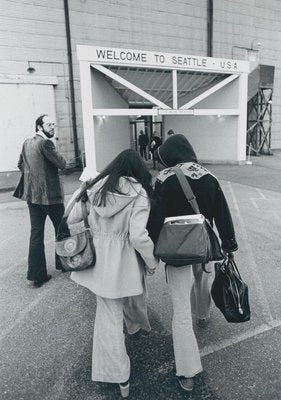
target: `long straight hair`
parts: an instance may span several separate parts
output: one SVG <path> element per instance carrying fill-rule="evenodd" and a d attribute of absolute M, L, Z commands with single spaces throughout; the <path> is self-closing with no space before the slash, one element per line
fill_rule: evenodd
<path fill-rule="evenodd" d="M 88 189 L 107 176 L 109 177 L 95 195 L 94 200 L 94 204 L 98 206 L 105 206 L 107 194 L 109 192 L 123 194 L 120 188 L 120 177 L 124 177 L 130 181 L 130 178 L 134 178 L 137 182 L 141 184 L 146 191 L 151 201 L 153 197 L 153 191 L 151 181 L 152 181 L 152 177 L 145 164 L 138 153 L 135 150 L 127 149 L 118 154 L 109 165 L 105 167 L 103 171 L 95 178 L 86 183 L 85 188 Z"/>

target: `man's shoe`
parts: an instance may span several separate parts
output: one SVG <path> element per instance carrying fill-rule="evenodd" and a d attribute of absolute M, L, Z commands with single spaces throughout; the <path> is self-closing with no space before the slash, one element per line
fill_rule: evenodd
<path fill-rule="evenodd" d="M 56 269 L 62 272 L 62 273 L 69 272 L 61 265 L 57 266 L 56 265 Z"/>
<path fill-rule="evenodd" d="M 209 319 L 205 318 L 201 319 L 197 319 L 196 324 L 198 327 L 203 329 L 206 328 L 209 322 Z"/>
<path fill-rule="evenodd" d="M 44 280 L 34 281 L 33 284 L 34 287 L 38 288 L 40 287 L 51 279 L 52 277 L 51 275 L 47 275 L 45 279 Z"/>
<path fill-rule="evenodd" d="M 187 378 L 183 376 L 184 377 L 178 377 L 178 380 L 180 385 L 183 390 L 187 392 L 191 392 L 193 389 L 194 383 L 194 379 L 192 378 Z"/>
<path fill-rule="evenodd" d="M 121 396 L 121 397 L 126 398 L 129 396 L 129 381 L 122 383 L 119 384 L 119 385 Z"/>

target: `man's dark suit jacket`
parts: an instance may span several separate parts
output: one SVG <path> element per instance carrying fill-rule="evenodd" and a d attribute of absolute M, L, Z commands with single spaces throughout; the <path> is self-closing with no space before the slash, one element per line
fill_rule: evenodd
<path fill-rule="evenodd" d="M 39 135 L 36 135 L 32 138 L 25 140 L 19 160 L 18 167 L 22 173 L 21 179 L 13 195 L 18 198 L 25 200 L 34 204 L 40 204 L 44 205 L 59 204 L 64 202 L 64 195 L 63 190 L 58 173 L 58 169 L 64 169 L 66 165 L 66 161 L 57 151 L 52 141 L 44 138 Z"/>

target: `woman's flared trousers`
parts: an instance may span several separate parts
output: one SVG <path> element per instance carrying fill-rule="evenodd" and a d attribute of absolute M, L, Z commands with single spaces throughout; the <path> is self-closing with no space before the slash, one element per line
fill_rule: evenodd
<path fill-rule="evenodd" d="M 202 366 L 196 337 L 193 328 L 192 319 L 192 315 L 197 319 L 209 318 L 210 302 L 211 302 L 210 291 L 210 283 L 213 278 L 213 274 L 208 274 L 203 271 L 201 265 L 196 264 L 191 266 L 175 267 L 167 265 L 167 275 L 171 293 L 173 306 L 172 332 L 176 369 L 176 376 L 192 377 L 202 371 Z M 214 264 L 210 263 L 207 267 L 210 271 Z"/>
<path fill-rule="evenodd" d="M 125 338 L 123 330 L 123 322 L 124 320 L 129 334 L 133 334 L 142 329 L 149 331 L 151 330 L 147 314 L 147 309 L 145 297 L 142 293 L 141 295 L 115 299 L 109 299 L 97 296 L 97 303 L 93 341 L 92 370 L 92 380 L 95 381 L 118 383 L 126 382 L 129 378 L 130 374 L 130 360 L 127 353 L 125 343 Z"/>

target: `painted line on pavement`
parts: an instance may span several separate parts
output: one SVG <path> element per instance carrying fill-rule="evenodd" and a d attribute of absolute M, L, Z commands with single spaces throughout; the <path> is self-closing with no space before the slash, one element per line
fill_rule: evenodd
<path fill-rule="evenodd" d="M 272 212 L 274 216 L 278 221 L 281 225 L 281 219 L 279 215 L 278 216 L 277 212 L 273 211 Z"/>
<path fill-rule="evenodd" d="M 23 257 L 20 261 L 13 265 L 12 265 L 9 267 L 0 272 L 0 278 L 4 277 L 6 275 L 12 271 L 13 270 L 22 266 L 22 264 L 27 262 L 28 256 Z M 51 238 L 43 242 L 45 243 L 43 244 L 47 245 L 52 242 L 54 242 L 54 238 Z M 28 252 L 28 249 L 27 250 Z"/>
<path fill-rule="evenodd" d="M 9 208 L 14 209 L 20 209 L 27 208 L 27 203 L 25 202 L 10 202 L 8 203 L 4 203 L 0 204 L 0 210 L 9 209 Z M 27 261 L 27 256 L 25 256 L 25 257 L 15 264 L 0 272 L 0 278 L 4 276 L 9 273 L 16 268 L 20 267 L 21 265 Z M 43 242 L 45 245 L 50 243 L 55 240 L 52 238 Z M 64 199 L 68 202 L 72 195 L 66 195 Z M 11 239 L 8 239 L 4 242 L 6 242 Z M 16 205 L 15 207 L 13 206 Z M 27 251 L 28 253 L 28 248 Z"/>
<path fill-rule="evenodd" d="M 210 346 L 206 346 L 200 350 L 200 355 L 203 357 L 224 349 L 233 345 L 254 337 L 260 334 L 264 333 L 281 326 L 281 321 L 279 320 L 272 320 L 270 323 L 261 325 L 253 329 L 233 337 L 234 338 L 223 340 L 217 345 L 215 344 Z"/>
<path fill-rule="evenodd" d="M 0 210 L 13 209 L 22 209 L 27 208 L 27 206 L 26 202 L 20 201 L 9 201 L 11 202 L 1 203 L 0 206 Z"/>
<path fill-rule="evenodd" d="M 253 198 L 250 198 L 251 201 L 253 205 L 256 210 L 259 210 L 259 208 L 256 202 Z"/>
<path fill-rule="evenodd" d="M 252 203 L 256 209 L 257 210 L 259 210 L 259 208 L 257 204 L 256 200 L 267 200 L 267 199 L 260 189 L 258 188 L 255 189 L 257 193 L 258 193 L 260 197 L 259 198 L 253 197 L 250 198 L 250 199 Z"/>
<path fill-rule="evenodd" d="M 262 199 L 266 199 L 266 197 L 265 196 L 259 188 L 256 188 L 257 193 L 258 192 Z"/>
<path fill-rule="evenodd" d="M 50 290 L 52 287 L 51 285 L 49 288 L 45 286 L 40 292 L 38 297 L 27 306 L 21 311 L 20 312 L 18 318 L 14 319 L 12 324 L 10 324 L 7 328 L 2 330 L 0 334 L 0 344 L 1 346 L 1 341 L 6 337 L 25 320 L 27 314 L 31 312 L 46 296 L 51 294 Z M 39 290 L 35 288 L 34 288 L 34 290 Z M 20 332 L 20 330 L 17 331 Z"/>
<path fill-rule="evenodd" d="M 249 242 L 246 229 L 246 226 L 239 208 L 238 202 L 233 189 L 231 182 L 228 182 L 229 189 L 233 200 L 234 205 L 240 224 L 240 232 L 242 237 L 243 243 L 246 247 L 248 258 L 248 264 L 250 269 L 252 273 L 253 282 L 255 286 L 257 291 L 261 309 L 264 316 L 265 321 L 269 322 L 273 321 L 273 319 L 267 298 L 264 291 L 261 279 L 259 274 L 257 265 L 255 261 L 254 254 L 250 245 Z"/>
<path fill-rule="evenodd" d="M 27 204 L 26 201 L 20 200 L 11 200 L 11 201 L 3 203 L 0 203 L 0 212 L 1 210 L 12 209 L 22 209 L 27 208 Z M 67 204 L 67 203 L 72 196 L 72 194 L 68 194 L 66 195 L 65 196 L 65 204 Z"/>

